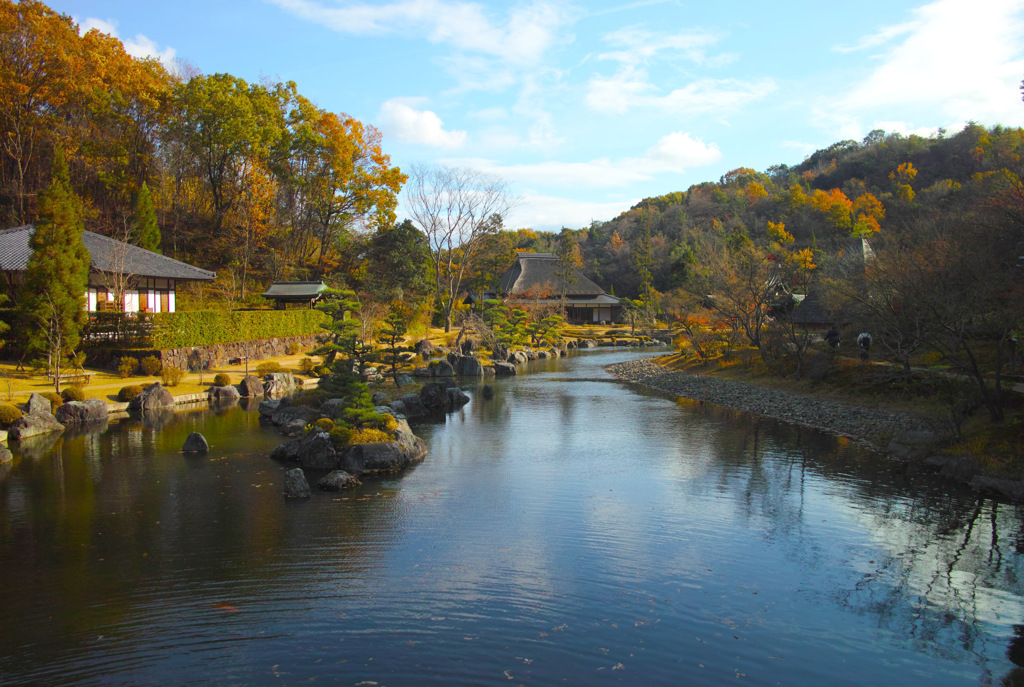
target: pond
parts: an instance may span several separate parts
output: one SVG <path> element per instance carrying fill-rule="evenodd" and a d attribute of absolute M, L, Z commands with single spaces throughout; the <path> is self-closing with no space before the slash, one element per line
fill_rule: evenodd
<path fill-rule="evenodd" d="M 25 448 L 0 477 L 0 680 L 4 684 L 340 684 L 363 685 L 538 684 L 897 684 L 964 685 L 997 683 L 1024 661 L 1021 510 L 919 475 L 839 438 L 721 408 L 667 398 L 615 380 L 603 367 L 640 354 L 615 350 L 533 363 L 530 374 L 496 382 L 492 400 L 470 389 L 472 401 L 442 423 L 416 427 L 430 449 L 426 461 L 401 475 L 365 480 L 363 487 L 340 493 L 315 492 L 308 502 L 285 502 L 282 467 L 267 456 L 282 439 L 244 408 L 178 413 L 150 426 L 128 419 L 98 431 Z M 212 445 L 207 458 L 187 458 L 179 450 L 188 432 L 201 429 Z"/>

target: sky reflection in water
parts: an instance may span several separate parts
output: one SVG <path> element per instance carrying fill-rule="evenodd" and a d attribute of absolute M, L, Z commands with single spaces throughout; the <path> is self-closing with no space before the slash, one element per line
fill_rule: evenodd
<path fill-rule="evenodd" d="M 527 684 L 717 684 L 738 679 L 757 684 L 887 683 L 974 684 L 997 681 L 1014 667 L 1006 655 L 1021 615 L 1020 511 L 923 478 L 831 436 L 706 405 L 674 401 L 613 381 L 602 366 L 637 353 L 603 352 L 536 364 L 533 374 L 497 383 L 493 400 L 475 399 L 444 422 L 419 428 L 431 451 L 424 463 L 400 476 L 374 480 L 343 494 L 318 493 L 307 503 L 286 503 L 281 495 L 283 468 L 265 457 L 280 439 L 243 410 L 176 414 L 160 430 L 127 420 L 97 433 L 63 439 L 19 458 L 0 484 L 0 671 L 6 684 L 198 683 L 291 684 L 307 681 L 401 685 L 513 682 Z M 201 428 L 212 445 L 207 459 L 186 458 L 178 452 L 186 435 Z"/>

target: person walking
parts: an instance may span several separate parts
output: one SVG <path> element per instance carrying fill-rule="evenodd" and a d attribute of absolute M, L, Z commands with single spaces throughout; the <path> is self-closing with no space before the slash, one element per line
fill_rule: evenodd
<path fill-rule="evenodd" d="M 862 332 L 857 339 L 857 345 L 860 350 L 860 357 L 863 362 L 867 362 L 869 359 L 869 354 L 872 343 L 872 336 L 867 332 Z"/>

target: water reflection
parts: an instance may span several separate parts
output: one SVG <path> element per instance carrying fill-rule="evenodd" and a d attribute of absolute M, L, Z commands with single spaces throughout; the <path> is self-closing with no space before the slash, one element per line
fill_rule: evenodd
<path fill-rule="evenodd" d="M 11 683 L 156 683 L 173 673 L 177 680 L 241 684 L 368 681 L 392 685 L 510 681 L 525 683 L 718 683 L 742 678 L 767 683 L 818 684 L 834 680 L 838 666 L 851 682 L 978 683 L 1016 675 L 1021 633 L 1021 510 L 1014 506 L 978 498 L 831 436 L 705 404 L 680 403 L 620 384 L 602 372 L 602 365 L 628 355 L 620 352 L 537 362 L 531 375 L 495 381 L 493 399 L 469 387 L 473 401 L 442 421 L 417 428 L 431 449 L 427 461 L 402 475 L 368 480 L 360 489 L 289 504 L 281 497 L 281 467 L 267 457 L 280 438 L 241 407 L 176 414 L 157 423 L 140 417 L 113 424 L 106 431 L 55 438 L 46 450 L 17 450 L 16 463 L 0 481 L 0 566 L 16 584 L 0 585 L 0 670 Z M 210 453 L 201 459 L 179 453 L 186 435 L 198 429 L 210 440 Z"/>

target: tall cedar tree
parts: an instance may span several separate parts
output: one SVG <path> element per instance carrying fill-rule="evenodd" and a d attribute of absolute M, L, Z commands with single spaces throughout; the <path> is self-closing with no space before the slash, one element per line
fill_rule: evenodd
<path fill-rule="evenodd" d="M 134 212 L 134 221 L 136 228 L 136 244 L 142 248 L 155 252 L 160 253 L 160 246 L 161 238 L 151 194 L 146 183 L 144 181 L 137 197 Z"/>
<path fill-rule="evenodd" d="M 60 392 L 60 371 L 66 357 L 73 354 L 80 341 L 81 330 L 87 322 L 85 299 L 90 262 L 90 256 L 82 241 L 83 228 L 81 202 L 71 189 L 68 169 L 62 149 L 55 150 L 51 184 L 39 199 L 39 217 L 29 245 L 32 251 L 27 266 L 22 307 L 29 350 L 46 356 L 55 376 L 56 390 Z"/>

